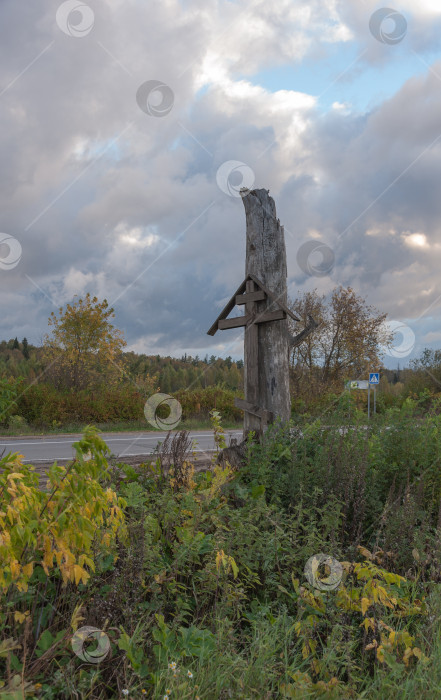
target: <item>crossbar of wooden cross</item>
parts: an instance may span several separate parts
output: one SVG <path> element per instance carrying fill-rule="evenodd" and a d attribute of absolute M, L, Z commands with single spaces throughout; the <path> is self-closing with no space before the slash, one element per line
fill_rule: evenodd
<path fill-rule="evenodd" d="M 266 425 L 274 420 L 273 413 L 259 405 L 258 331 L 258 325 L 286 319 L 288 316 L 296 322 L 300 321 L 285 304 L 275 295 L 253 274 L 248 274 L 221 312 L 207 333 L 213 336 L 217 331 L 241 327 L 245 327 L 246 399 L 235 399 L 235 405 L 260 420 L 260 429 L 263 430 Z M 287 344 L 292 346 L 300 343 L 318 324 L 309 316 L 309 325 L 295 337 L 287 333 Z M 264 310 L 259 313 L 257 303 L 267 300 L 279 307 L 272 311 Z M 245 304 L 245 314 L 237 317 L 227 318 L 234 308 Z"/>
<path fill-rule="evenodd" d="M 258 278 L 251 274 L 248 274 L 242 283 L 225 306 L 207 333 L 212 336 L 219 330 L 248 326 L 252 323 L 265 323 L 285 319 L 288 315 L 295 321 L 300 321 L 283 302 L 276 297 Z M 252 303 L 265 300 L 267 298 L 279 308 L 274 311 L 258 313 L 254 309 L 244 315 L 227 319 L 228 316 L 236 305 L 248 305 Z M 259 289 L 251 292 L 246 292 L 247 284 L 251 280 Z"/>

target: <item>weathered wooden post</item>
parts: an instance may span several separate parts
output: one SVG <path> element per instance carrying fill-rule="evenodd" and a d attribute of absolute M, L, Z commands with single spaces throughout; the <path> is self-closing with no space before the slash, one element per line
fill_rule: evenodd
<path fill-rule="evenodd" d="M 263 408 L 284 421 L 289 421 L 291 412 L 291 403 L 289 385 L 289 352 L 287 315 L 285 312 L 277 322 L 265 323 L 251 323 L 245 330 L 245 392 L 246 400 Z M 277 218 L 275 203 L 265 188 L 247 192 L 242 198 L 246 214 L 246 274 L 255 276 L 270 290 L 280 306 L 280 302 L 287 305 L 287 269 L 284 230 Z M 250 313 L 257 318 L 266 312 L 276 311 L 276 304 L 267 296 L 260 301 L 250 303 Z M 244 422 L 244 432 L 259 429 L 255 415 L 245 411 Z M 256 284 L 253 282 L 246 282 L 250 287 Z"/>
<path fill-rule="evenodd" d="M 261 435 L 267 425 L 277 417 L 283 421 L 289 421 L 291 409 L 289 382 L 289 347 L 298 343 L 317 326 L 311 318 L 310 323 L 296 338 L 289 335 L 287 316 L 299 321 L 287 306 L 287 269 L 284 230 L 276 216 L 275 204 L 267 189 L 241 191 L 246 214 L 246 277 L 207 333 L 213 335 L 219 330 L 245 326 L 244 349 L 244 379 L 245 399 L 235 399 L 236 405 L 244 410 L 244 437 L 252 430 Z M 236 305 L 245 305 L 245 314 L 239 317 L 227 318 Z"/>

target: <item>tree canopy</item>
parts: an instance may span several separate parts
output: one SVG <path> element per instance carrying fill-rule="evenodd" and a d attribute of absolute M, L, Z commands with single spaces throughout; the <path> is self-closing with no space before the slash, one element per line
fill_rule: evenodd
<path fill-rule="evenodd" d="M 56 385 L 79 389 L 100 384 L 118 381 L 124 370 L 122 358 L 122 350 L 126 343 L 121 332 L 110 322 L 114 317 L 114 309 L 109 307 L 107 300 L 100 301 L 88 293 L 84 298 L 75 298 L 74 302 L 66 305 L 64 309 L 60 308 L 58 314 L 52 312 L 48 322 L 53 332 L 45 336 L 45 356 L 48 373 Z"/>
<path fill-rule="evenodd" d="M 342 388 L 344 379 L 366 378 L 367 371 L 378 371 L 382 366 L 382 348 L 391 343 L 391 335 L 385 324 L 387 314 L 381 313 L 356 294 L 353 289 L 340 286 L 334 289 L 330 297 L 319 295 L 316 290 L 304 293 L 291 303 L 292 311 L 300 318 L 303 325 L 307 325 L 309 314 L 319 323 L 319 327 L 291 352 L 291 369 L 295 385 L 298 389 L 304 389 L 305 382 L 309 384 L 311 391 L 320 391 L 325 386 Z"/>

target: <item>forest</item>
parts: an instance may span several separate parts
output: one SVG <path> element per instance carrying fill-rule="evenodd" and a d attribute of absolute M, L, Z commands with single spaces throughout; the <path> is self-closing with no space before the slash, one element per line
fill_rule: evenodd
<path fill-rule="evenodd" d="M 26 338 L 0 341 L 0 430 L 5 434 L 68 430 L 77 431 L 92 423 L 103 429 L 145 429 L 144 404 L 156 392 L 173 395 L 182 405 L 182 427 L 208 427 L 210 410 L 219 409 L 229 427 L 241 421 L 243 412 L 235 406 L 234 398 L 243 396 L 243 360 L 206 354 L 204 358 L 189 353 L 179 358 L 127 351 L 123 332 L 113 325 L 114 312 L 105 301 L 86 295 L 84 299 L 76 299 L 57 314 L 53 312 L 48 321 L 49 332 L 40 346 L 31 345 Z M 383 360 L 393 340 L 386 323 L 386 315 L 369 306 L 350 289 L 337 287 L 329 297 L 311 291 L 300 296 L 290 305 L 304 327 L 310 313 L 319 322 L 318 328 L 290 353 L 289 376 L 293 417 L 304 415 L 320 415 L 336 404 L 345 393 L 345 381 L 366 378 L 369 371 L 378 371 L 381 375 L 376 408 L 380 414 L 392 406 L 400 407 L 407 398 L 419 400 L 426 407 L 439 396 L 441 388 L 441 350 L 426 348 L 403 367 L 387 369 Z M 357 391 L 351 397 L 351 402 L 360 410 L 367 410 L 367 391 Z"/>

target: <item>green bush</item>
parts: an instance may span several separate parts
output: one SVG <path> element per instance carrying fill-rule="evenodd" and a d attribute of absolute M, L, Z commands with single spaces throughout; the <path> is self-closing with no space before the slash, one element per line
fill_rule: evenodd
<path fill-rule="evenodd" d="M 13 415 L 9 418 L 8 423 L 8 427 L 14 429 L 22 429 L 26 427 L 27 427 L 27 422 L 25 418 L 21 416 L 17 415 Z"/>
<path fill-rule="evenodd" d="M 116 422 L 124 420 L 139 420 L 144 418 L 143 410 L 146 399 L 132 384 L 92 391 L 85 390 L 79 391 L 61 391 L 48 384 L 37 384 L 28 388 L 18 400 L 20 414 L 30 423 L 37 426 L 48 427 L 55 423 L 63 425 L 71 422 L 90 423 Z"/>
<path fill-rule="evenodd" d="M 240 420 L 243 416 L 243 411 L 235 406 L 234 399 L 238 396 L 243 394 L 218 386 L 212 386 L 204 389 L 188 390 L 180 390 L 174 394 L 175 398 L 180 402 L 183 410 L 183 418 L 203 417 L 208 419 L 210 412 L 213 408 L 219 410 L 224 419 L 233 420 Z"/>

